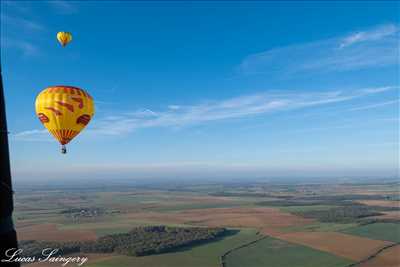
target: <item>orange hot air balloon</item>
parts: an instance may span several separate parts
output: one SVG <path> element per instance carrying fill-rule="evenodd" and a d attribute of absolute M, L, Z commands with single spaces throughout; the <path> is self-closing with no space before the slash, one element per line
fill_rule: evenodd
<path fill-rule="evenodd" d="M 71 40 L 72 42 L 72 34 L 68 32 L 58 32 L 57 35 L 57 39 L 64 48 Z"/>
<path fill-rule="evenodd" d="M 62 146 L 62 153 L 66 153 L 66 145 L 85 128 L 92 118 L 94 114 L 94 103 L 93 99 L 85 90 L 75 87 L 62 85 L 49 87 L 40 92 L 36 99 L 35 106 L 38 118 L 51 134 L 59 141 Z"/>

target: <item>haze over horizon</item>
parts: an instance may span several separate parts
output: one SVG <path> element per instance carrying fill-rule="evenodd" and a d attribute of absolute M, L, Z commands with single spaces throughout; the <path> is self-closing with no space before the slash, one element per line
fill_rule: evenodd
<path fill-rule="evenodd" d="M 295 177 L 320 177 L 326 179 L 338 177 L 399 177 L 399 41 L 400 25 L 398 15 L 399 3 L 329 3 L 301 3 L 256 2 L 248 3 L 176 2 L 172 3 L 106 2 L 31 2 L 1 1 L 1 56 L 6 99 L 13 181 L 31 181 L 81 179 L 158 179 L 162 178 L 207 179 Z M 88 128 L 70 143 L 68 155 L 60 155 L 58 143 L 49 135 L 35 115 L 33 103 L 37 94 L 46 87 L 58 84 L 74 85 L 85 89 L 95 98 L 96 114 Z M 59 30 L 72 32 L 74 39 L 68 47 L 61 48 L 54 37 Z"/>

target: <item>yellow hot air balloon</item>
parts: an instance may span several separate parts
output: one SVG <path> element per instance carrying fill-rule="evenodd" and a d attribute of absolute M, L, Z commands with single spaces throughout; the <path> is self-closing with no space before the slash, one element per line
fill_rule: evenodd
<path fill-rule="evenodd" d="M 58 32 L 57 34 L 57 38 L 61 45 L 64 47 L 71 41 L 72 41 L 72 34 L 69 32 Z"/>
<path fill-rule="evenodd" d="M 59 141 L 62 146 L 62 153 L 66 153 L 66 145 L 85 128 L 92 118 L 94 114 L 94 102 L 92 97 L 84 90 L 73 86 L 53 86 L 45 89 L 37 96 L 35 104 L 36 112 L 39 119 L 51 134 Z"/>

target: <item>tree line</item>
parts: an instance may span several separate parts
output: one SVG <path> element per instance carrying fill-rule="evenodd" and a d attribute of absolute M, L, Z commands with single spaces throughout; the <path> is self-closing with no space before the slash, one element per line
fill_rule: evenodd
<path fill-rule="evenodd" d="M 184 227 L 154 226 L 146 226 L 144 227 L 137 227 L 126 233 L 108 235 L 101 237 L 94 241 L 74 242 L 58 242 L 36 241 L 21 241 L 20 246 L 23 250 L 23 256 L 30 257 L 35 256 L 40 258 L 43 248 L 59 248 L 62 255 L 79 252 L 86 253 L 116 253 L 131 256 L 142 256 L 163 253 L 173 251 L 182 248 L 199 244 L 210 241 L 228 234 L 228 230 L 224 228 Z"/>

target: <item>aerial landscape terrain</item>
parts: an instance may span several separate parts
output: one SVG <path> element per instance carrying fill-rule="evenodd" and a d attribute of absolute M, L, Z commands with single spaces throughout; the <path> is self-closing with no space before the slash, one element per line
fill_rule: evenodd
<path fill-rule="evenodd" d="M 16 192 L 15 220 L 20 246 L 32 255 L 39 253 L 43 247 L 60 247 L 65 255 L 84 255 L 89 258 L 85 265 L 90 267 L 121 266 L 171 267 L 176 266 L 211 267 L 264 267 L 305 267 L 310 266 L 319 267 L 383 267 L 398 266 L 400 247 L 400 199 L 398 193 L 399 184 L 397 180 L 367 181 L 323 182 L 223 182 L 219 183 L 203 182 L 188 184 L 177 182 L 88 187 L 58 186 L 49 187 L 21 186 Z M 54 263 L 36 263 L 29 266 L 55 266 Z"/>
<path fill-rule="evenodd" d="M 21 267 L 349 267 L 400 267 L 400 45 L 400 1 L 208 1 L 162 1 L 0 0 L 0 266 Z"/>

